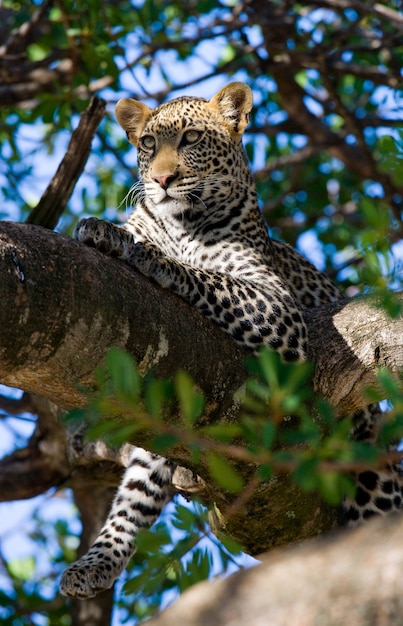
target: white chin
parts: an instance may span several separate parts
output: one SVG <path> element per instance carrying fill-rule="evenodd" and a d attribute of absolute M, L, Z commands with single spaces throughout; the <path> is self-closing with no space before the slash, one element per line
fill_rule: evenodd
<path fill-rule="evenodd" d="M 183 210 L 189 205 L 188 201 L 185 197 L 175 198 L 168 195 L 162 189 L 163 193 L 159 193 L 154 195 L 151 199 L 148 199 L 148 204 L 153 205 L 148 207 L 150 210 L 157 209 L 169 213 L 177 212 L 179 210 Z"/>

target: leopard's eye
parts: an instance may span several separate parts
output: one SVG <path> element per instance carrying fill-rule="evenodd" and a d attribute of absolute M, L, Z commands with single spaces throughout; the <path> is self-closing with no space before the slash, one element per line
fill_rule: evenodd
<path fill-rule="evenodd" d="M 155 147 L 155 138 L 151 135 L 144 135 L 144 136 L 140 138 L 140 144 L 142 148 L 149 151 L 154 149 Z"/>
<path fill-rule="evenodd" d="M 200 138 L 202 134 L 201 132 L 197 130 L 192 129 L 184 132 L 181 142 L 182 147 L 183 146 L 190 145 L 197 143 Z"/>

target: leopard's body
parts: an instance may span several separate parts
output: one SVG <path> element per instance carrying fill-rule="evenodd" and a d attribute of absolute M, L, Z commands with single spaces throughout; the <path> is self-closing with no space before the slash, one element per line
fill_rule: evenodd
<path fill-rule="evenodd" d="M 164 104 L 152 111 L 139 102 L 126 99 L 117 104 L 117 117 L 132 143 L 137 146 L 140 179 L 138 204 L 128 222 L 122 228 L 94 218 L 80 221 L 75 234 L 77 239 L 125 262 L 163 287 L 174 292 L 211 319 L 240 345 L 253 350 L 264 344 L 279 352 L 285 361 L 302 360 L 306 357 L 307 337 L 302 310 L 342 298 L 342 294 L 329 279 L 289 246 L 271 239 L 258 207 L 255 187 L 241 140 L 253 104 L 250 89 L 241 83 L 231 83 L 208 102 L 199 98 L 183 97 Z M 158 516 L 166 501 L 173 468 L 169 461 L 136 448 L 105 525 L 90 552 L 65 572 L 61 585 L 62 592 L 70 596 L 89 597 L 111 585 L 134 551 L 134 537 L 139 527 L 152 524 Z M 385 470 L 385 474 L 369 472 L 360 475 L 356 501 L 349 504 L 350 519 L 359 519 L 401 506 L 399 474 Z M 376 420 L 374 409 L 360 412 L 358 431 L 373 437 Z"/>

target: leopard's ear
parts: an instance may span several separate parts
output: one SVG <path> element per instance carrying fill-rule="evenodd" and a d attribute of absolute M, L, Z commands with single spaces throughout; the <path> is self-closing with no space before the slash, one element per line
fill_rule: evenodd
<path fill-rule="evenodd" d="M 209 104 L 221 114 L 230 130 L 234 135 L 240 138 L 249 122 L 250 114 L 253 104 L 252 90 L 242 82 L 232 82 L 222 89 L 210 100 Z"/>
<path fill-rule="evenodd" d="M 125 98 L 118 101 L 115 109 L 116 117 L 120 125 L 126 131 L 129 141 L 137 147 L 138 141 L 147 119 L 151 113 L 151 109 L 142 103 L 130 98 Z"/>

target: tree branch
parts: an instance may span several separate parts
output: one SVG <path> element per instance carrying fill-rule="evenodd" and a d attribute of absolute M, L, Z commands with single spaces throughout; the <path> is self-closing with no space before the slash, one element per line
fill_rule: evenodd
<path fill-rule="evenodd" d="M 314 388 L 334 406 L 340 415 L 350 414 L 357 409 L 363 408 L 367 402 L 362 392 L 367 386 L 377 386 L 376 376 L 379 368 L 386 367 L 397 376 L 403 376 L 403 317 L 391 319 L 382 306 L 375 298 L 367 297 L 336 303 L 329 307 L 308 310 L 305 314 L 309 336 L 309 358 L 315 363 Z M 403 292 L 395 295 L 403 305 Z"/>
<path fill-rule="evenodd" d="M 54 228 L 63 212 L 86 163 L 90 152 L 92 140 L 104 115 L 106 104 L 104 100 L 94 97 L 87 108 L 81 116 L 78 126 L 73 132 L 66 152 L 57 170 L 37 205 L 31 212 L 26 221 L 31 224 L 37 224 L 50 229 Z"/>
<path fill-rule="evenodd" d="M 42 398 L 31 396 L 31 403 L 30 410 L 38 414 L 36 427 L 25 448 L 16 450 L 0 460 L 0 501 L 10 501 L 35 497 L 50 488 L 62 484 L 69 476 L 71 469 L 68 461 L 66 432 L 59 422 L 58 408 Z"/>
<path fill-rule="evenodd" d="M 287 550 L 277 551 L 263 558 L 263 563 L 257 567 L 239 572 L 224 580 L 200 583 L 185 593 L 169 608 L 148 622 L 149 626 L 176 626 L 179 622 L 191 626 L 201 626 L 212 623 L 216 626 L 239 626 L 252 623 L 256 625 L 264 624 L 309 626 L 319 623 L 323 626 L 332 626 L 347 623 L 351 626 L 400 626 L 403 609 L 403 587 L 401 573 L 403 565 L 403 526 L 401 516 L 373 520 L 362 528 L 311 542 Z"/>
<path fill-rule="evenodd" d="M 35 409 L 34 408 L 34 404 L 31 395 L 27 393 L 23 393 L 21 397 L 17 399 L 10 398 L 2 395 L 0 395 L 0 409 L 6 413 L 5 417 L 12 415 L 18 415 L 22 413 L 27 412 L 33 413 Z"/>
<path fill-rule="evenodd" d="M 159 375 L 169 375 L 181 367 L 188 370 L 211 400 L 208 409 L 208 419 L 215 419 L 231 410 L 233 393 L 244 380 L 243 354 L 228 337 L 179 298 L 159 288 L 124 265 L 72 240 L 39 227 L 3 222 L 0 226 L 0 258 L 3 279 L 0 285 L 0 343 L 1 348 L 0 379 L 5 384 L 46 396 L 57 404 L 69 408 L 82 405 L 85 399 L 77 387 L 94 385 L 93 373 L 111 346 L 121 346 L 133 354 L 143 372 L 151 368 Z M 310 357 L 316 364 L 315 385 L 342 413 L 364 406 L 361 391 L 364 386 L 376 383 L 376 370 L 381 365 L 387 365 L 396 375 L 403 364 L 403 323 L 401 319 L 392 320 L 370 299 L 336 303 L 306 312 L 310 338 Z"/>
<path fill-rule="evenodd" d="M 2 269 L 0 317 L 1 321 L 0 338 L 1 354 L 0 377 L 5 384 L 43 395 L 64 408 L 80 407 L 86 401 L 78 386 L 90 387 L 94 383 L 93 374 L 110 346 L 121 346 L 133 354 L 143 372 L 151 368 L 159 375 L 169 375 L 180 367 L 186 368 L 217 405 L 209 408 L 210 415 L 217 415 L 232 404 L 231 391 L 241 384 L 244 377 L 241 351 L 218 329 L 185 304 L 182 300 L 160 289 L 124 265 L 70 239 L 36 226 L 2 222 L 0 226 L 0 261 Z M 234 364 L 228 374 L 228 363 Z"/>
<path fill-rule="evenodd" d="M 33 12 L 29 20 L 25 22 L 20 26 L 12 31 L 8 36 L 4 44 L 0 46 L 0 57 L 5 57 L 13 52 L 26 48 L 32 34 L 36 29 L 40 29 L 42 25 L 41 23 L 49 10 L 53 4 L 53 0 L 45 0 L 39 7 L 38 9 Z"/>
<path fill-rule="evenodd" d="M 0 102 L 2 106 L 15 106 L 19 104 L 27 106 L 32 106 L 32 100 L 39 97 L 40 93 L 55 93 L 60 85 L 69 85 L 72 81 L 74 73 L 74 69 L 72 61 L 68 58 L 63 58 L 54 68 L 40 67 L 40 61 L 35 68 L 30 68 L 27 70 L 23 62 L 17 71 L 24 76 L 24 80 L 3 82 L 0 86 Z"/>

